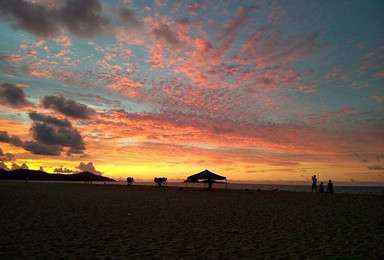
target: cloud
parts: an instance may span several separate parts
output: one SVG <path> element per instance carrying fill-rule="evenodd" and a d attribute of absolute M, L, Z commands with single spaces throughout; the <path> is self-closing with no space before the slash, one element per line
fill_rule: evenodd
<path fill-rule="evenodd" d="M 63 173 L 71 173 L 74 171 L 72 170 L 67 168 L 63 168 L 63 166 L 59 167 L 61 168 L 56 168 L 55 167 L 54 172 Z"/>
<path fill-rule="evenodd" d="M 24 148 L 24 149 L 33 153 L 33 154 L 46 155 L 60 155 L 61 152 L 63 148 L 61 146 L 55 145 L 48 145 L 39 143 L 32 141 L 27 141 L 23 142 L 19 137 L 15 136 L 9 136 L 7 132 L 5 131 L 0 131 L 0 142 L 1 142 L 9 143 L 15 146 Z"/>
<path fill-rule="evenodd" d="M 15 157 L 15 155 L 12 155 L 14 154 L 8 152 L 4 154 L 1 148 L 0 149 L 0 161 L 3 162 L 14 161 Z"/>
<path fill-rule="evenodd" d="M 130 27 L 141 27 L 143 24 L 143 22 L 139 21 L 136 17 L 136 13 L 135 11 L 128 8 L 123 8 L 125 7 L 118 9 L 118 14 L 121 21 L 126 25 Z"/>
<path fill-rule="evenodd" d="M 352 154 L 360 160 L 360 162 L 367 162 L 369 161 L 358 154 L 356 153 L 354 153 Z"/>
<path fill-rule="evenodd" d="M 1 160 L 0 165 L 0 169 L 9 170 L 8 166 L 3 162 Z"/>
<path fill-rule="evenodd" d="M 66 99 L 62 96 L 45 96 L 42 101 L 42 106 L 45 108 L 49 108 L 59 112 L 67 116 L 74 118 L 85 119 L 89 119 L 94 112 L 96 112 L 92 109 L 89 109 L 86 105 L 82 104 L 70 99 Z"/>
<path fill-rule="evenodd" d="M 384 96 L 380 96 L 377 94 L 375 94 L 370 97 L 373 98 L 378 102 L 383 102 L 384 100 Z"/>
<path fill-rule="evenodd" d="M 11 167 L 11 170 L 24 169 L 26 170 L 30 168 L 24 163 L 20 166 L 18 165 L 19 164 L 13 163 Z"/>
<path fill-rule="evenodd" d="M 83 140 L 80 134 L 77 129 L 64 127 L 56 127 L 43 123 L 34 123 L 31 129 L 34 139 L 39 143 L 44 144 L 50 146 L 56 146 L 69 147 L 69 153 L 82 153 L 85 149 L 85 145 Z"/>
<path fill-rule="evenodd" d="M 60 127 L 66 127 L 71 128 L 72 126 L 71 122 L 70 122 L 66 119 L 59 119 L 54 117 L 48 116 L 47 116 L 33 111 L 29 113 L 29 117 L 34 121 L 38 121 L 54 125 Z"/>
<path fill-rule="evenodd" d="M 9 136 L 7 132 L 8 131 L 0 131 L 0 142 L 1 142 L 9 143 L 15 146 L 22 147 L 23 147 L 23 142 L 19 137 L 15 136 Z"/>
<path fill-rule="evenodd" d="M 167 25 L 163 23 L 158 28 L 154 28 L 152 31 L 154 35 L 157 39 L 162 40 L 168 43 L 173 47 L 177 47 L 179 40 L 175 32 L 171 31 L 168 25 Z"/>
<path fill-rule="evenodd" d="M 154 1 L 157 7 L 158 6 L 161 7 L 159 6 L 163 6 L 166 4 L 164 3 L 160 0 L 154 0 Z"/>
<path fill-rule="evenodd" d="M 0 85 L 0 102 L 11 107 L 18 108 L 32 105 L 28 100 L 27 102 L 23 89 L 18 87 L 13 84 L 9 83 L 4 83 Z"/>
<path fill-rule="evenodd" d="M 81 162 L 79 166 L 78 167 L 82 172 L 86 172 L 84 171 L 90 172 L 97 175 L 102 175 L 102 172 L 96 170 L 92 162 L 90 162 L 87 164 L 86 164 L 82 162 Z"/>
<path fill-rule="evenodd" d="M 67 154 L 78 154 L 82 153 L 85 149 L 85 145 L 83 140 L 80 134 L 77 130 L 72 128 L 56 127 L 52 126 L 42 123 L 34 123 L 31 129 L 33 136 L 36 141 L 22 141 L 19 137 L 15 136 L 9 136 L 6 131 L 0 131 L 0 142 L 10 143 L 15 146 L 24 148 L 25 150 L 29 151 L 34 154 L 43 155 L 51 155 L 55 156 L 60 155 L 64 147 L 69 147 Z"/>
<path fill-rule="evenodd" d="M 59 119 L 51 116 L 47 116 L 33 111 L 29 113 L 30 117 L 34 122 L 30 130 L 32 132 L 34 139 L 38 142 L 25 142 L 24 148 L 36 154 L 40 154 L 59 155 L 63 149 L 63 147 L 69 147 L 68 153 L 82 153 L 85 149 L 85 145 L 81 136 L 77 129 L 72 128 L 72 124 L 66 119 Z"/>
<path fill-rule="evenodd" d="M 41 155 L 47 155 L 56 156 L 60 155 L 63 150 L 63 147 L 59 145 L 49 145 L 33 141 L 25 141 L 22 147 L 26 150 L 29 151 L 34 154 Z"/>
<path fill-rule="evenodd" d="M 92 37 L 101 32 L 102 32 L 104 26 L 110 25 L 103 17 L 100 16 L 102 8 L 98 0 L 84 0 L 80 1 L 74 0 L 69 0 L 56 5 L 54 7 L 31 2 L 23 0 L 14 0 L 12 1 L 0 1 L 0 12 L 2 15 L 3 19 L 12 20 L 15 22 L 15 28 L 27 31 L 39 37 L 46 37 L 51 36 L 57 33 L 62 29 L 66 29 L 71 33 L 81 38 L 85 38 Z"/>
<path fill-rule="evenodd" d="M 249 18 L 248 11 L 245 7 L 241 6 L 239 6 L 236 13 L 236 17 L 233 19 L 228 20 L 225 26 L 224 30 L 219 37 L 219 42 L 222 42 L 221 50 L 219 51 L 221 55 L 223 53 L 232 45 L 236 38 L 238 33 L 243 27 L 248 19 Z"/>
<path fill-rule="evenodd" d="M 384 167 L 378 165 L 374 165 L 372 166 L 368 166 L 368 169 L 373 170 L 384 170 Z"/>

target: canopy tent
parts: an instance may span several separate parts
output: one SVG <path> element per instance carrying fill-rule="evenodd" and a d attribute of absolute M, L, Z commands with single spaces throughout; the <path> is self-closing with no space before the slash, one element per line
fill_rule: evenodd
<path fill-rule="evenodd" d="M 188 177 L 187 176 L 187 181 L 192 181 L 201 179 L 210 180 L 226 180 L 226 177 L 218 175 L 206 169 L 206 170 L 203 171 L 199 173 L 192 175 Z"/>
<path fill-rule="evenodd" d="M 185 182 L 187 183 L 190 182 L 199 182 L 199 180 L 205 180 L 204 183 L 208 183 L 209 185 L 208 189 L 210 190 L 212 187 L 212 183 L 216 181 L 213 180 L 226 180 L 226 178 L 227 177 L 218 175 L 206 169 L 206 170 L 203 171 L 193 175 L 189 176 Z M 225 183 L 227 183 L 226 181 Z"/>

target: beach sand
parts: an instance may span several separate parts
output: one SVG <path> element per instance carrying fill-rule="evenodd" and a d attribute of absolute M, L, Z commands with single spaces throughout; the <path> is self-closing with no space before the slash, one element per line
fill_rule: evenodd
<path fill-rule="evenodd" d="M 183 188 L 134 186 L 57 183 L 27 183 L 11 181 L 0 181 L 0 259 L 48 259 L 59 258 L 82 259 L 294 259 L 384 259 L 384 196 L 306 193 L 302 192 L 222 190 L 207 191 Z"/>

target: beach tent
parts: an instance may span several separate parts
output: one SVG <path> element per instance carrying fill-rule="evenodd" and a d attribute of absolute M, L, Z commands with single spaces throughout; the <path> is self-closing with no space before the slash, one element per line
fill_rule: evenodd
<path fill-rule="evenodd" d="M 208 180 L 226 180 L 226 177 L 218 175 L 206 169 L 206 170 L 203 171 L 196 174 L 192 175 L 188 177 L 187 176 L 187 180 L 198 180 L 203 179 Z"/>
<path fill-rule="evenodd" d="M 198 180 L 205 180 L 205 182 L 208 181 L 210 182 L 216 180 L 225 180 L 227 181 L 225 176 L 221 176 L 214 173 L 206 169 L 206 170 L 203 171 L 196 174 L 192 175 L 188 177 L 187 178 L 186 182 L 198 182 Z"/>

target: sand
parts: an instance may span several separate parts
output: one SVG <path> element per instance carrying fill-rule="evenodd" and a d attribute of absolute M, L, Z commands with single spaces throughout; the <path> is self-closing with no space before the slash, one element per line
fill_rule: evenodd
<path fill-rule="evenodd" d="M 193 189 L 162 187 L 51 183 L 27 183 L 11 181 L 0 181 L 0 259 L 51 259 L 55 258 L 86 259 L 343 259 L 384 259 L 384 196 L 332 194 L 320 194 L 297 192 L 267 191 L 215 190 L 211 192 Z"/>

